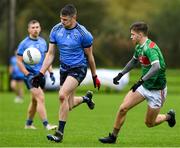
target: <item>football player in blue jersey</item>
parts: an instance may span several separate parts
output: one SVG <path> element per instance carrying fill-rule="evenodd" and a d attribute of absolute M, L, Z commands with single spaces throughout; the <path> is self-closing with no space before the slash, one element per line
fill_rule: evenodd
<path fill-rule="evenodd" d="M 39 35 L 41 30 L 40 23 L 36 20 L 31 20 L 28 24 L 28 28 L 29 36 L 28 36 L 19 44 L 17 52 L 18 65 L 21 70 L 24 74 L 25 76 L 24 81 L 28 89 L 30 90 L 31 94 L 31 101 L 28 108 L 27 119 L 25 126 L 25 129 L 36 129 L 34 125 L 31 123 L 33 123 L 33 119 L 35 115 L 36 111 L 37 111 L 43 123 L 44 127 L 48 130 L 54 129 L 58 126 L 54 125 L 51 125 L 48 123 L 46 110 L 45 105 L 44 97 L 43 86 L 41 85 L 40 87 L 36 88 L 32 86 L 31 81 L 34 75 L 36 75 L 39 71 L 42 65 L 45 55 L 47 51 L 47 44 L 45 40 L 41 37 Z M 23 53 L 28 47 L 33 47 L 38 48 L 41 54 L 41 59 L 39 63 L 34 65 L 29 65 L 24 62 L 23 61 Z M 48 71 L 50 72 L 50 76 L 52 81 L 55 81 L 55 79 L 51 70 L 53 69 L 49 65 L 48 69 L 49 67 Z M 42 83 L 46 84 L 45 83 L 45 79 L 43 76 Z"/>
<path fill-rule="evenodd" d="M 23 103 L 23 97 L 24 93 L 23 86 L 24 75 L 19 68 L 17 64 L 17 59 L 15 55 L 11 57 L 10 60 L 9 68 L 10 80 L 10 85 L 11 89 L 15 92 L 16 96 L 14 100 L 15 103 Z M 15 53 L 16 55 L 16 51 L 15 49 Z"/>
<path fill-rule="evenodd" d="M 92 74 L 92 78 L 94 83 L 94 87 L 100 89 L 100 82 L 97 76 L 96 71 L 96 66 L 93 54 L 93 48 L 92 46 L 93 42 L 93 38 L 90 32 L 83 26 L 79 24 L 76 20 L 77 15 L 77 11 L 73 4 L 67 4 L 63 9 L 62 7 L 60 14 L 60 20 L 62 21 L 53 27 L 50 34 L 50 38 L 49 49 L 39 74 L 33 78 L 33 85 L 37 87 L 40 85 L 45 72 L 51 64 L 54 58 L 55 48 L 57 46 L 60 54 L 59 58 L 60 62 L 60 83 L 61 87 L 59 91 L 59 99 L 61 103 L 59 111 L 59 126 L 57 130 L 54 135 L 49 134 L 47 137 L 49 141 L 50 140 L 57 142 L 62 142 L 64 132 L 64 128 L 66 123 L 69 111 L 82 103 L 86 103 L 90 109 L 93 109 L 95 104 L 92 99 L 93 93 L 89 90 L 84 97 L 76 97 L 75 94 L 76 89 L 80 84 L 86 76 L 88 64 Z"/>

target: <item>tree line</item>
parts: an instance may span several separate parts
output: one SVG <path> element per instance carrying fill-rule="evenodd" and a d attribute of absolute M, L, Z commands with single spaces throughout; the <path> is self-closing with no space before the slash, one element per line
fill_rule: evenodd
<path fill-rule="evenodd" d="M 15 37 L 14 41 L 15 43 L 14 48 L 16 48 L 19 43 L 27 34 L 27 24 L 29 20 L 36 19 L 40 21 L 42 28 L 42 36 L 48 41 L 49 33 L 52 27 L 60 21 L 59 14 L 60 16 L 60 10 L 66 3 L 72 3 L 78 8 L 78 22 L 83 25 L 89 30 L 91 31 L 94 37 L 94 54 L 98 67 L 121 67 L 131 58 L 134 51 L 134 47 L 131 43 L 130 37 L 129 26 L 135 21 L 144 21 L 148 23 L 150 29 L 149 35 L 153 41 L 157 42 L 164 54 L 168 68 L 179 68 L 179 62 L 174 62 L 179 60 L 180 54 L 180 40 L 179 36 L 180 32 L 179 25 L 180 27 L 180 0 L 175 0 L 171 1 L 167 0 L 145 0 L 147 1 L 137 0 L 132 1 L 130 0 L 75 0 L 77 1 L 69 0 L 16 0 L 15 23 Z M 1 23 L 0 26 L 0 49 L 1 53 L 0 58 L 0 65 L 4 64 L 7 65 L 7 61 L 9 54 L 13 54 L 12 48 L 9 53 L 8 38 L 10 32 L 8 32 L 9 0 L 0 0 L 0 11 L 1 9 L 0 18 Z M 54 64 L 57 66 L 58 60 L 54 60 Z"/>

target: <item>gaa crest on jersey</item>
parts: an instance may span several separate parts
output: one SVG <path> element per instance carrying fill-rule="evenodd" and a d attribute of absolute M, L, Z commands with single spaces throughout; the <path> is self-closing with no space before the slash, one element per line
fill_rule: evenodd
<path fill-rule="evenodd" d="M 76 33 L 74 33 L 74 36 L 75 40 L 78 40 L 78 34 Z"/>

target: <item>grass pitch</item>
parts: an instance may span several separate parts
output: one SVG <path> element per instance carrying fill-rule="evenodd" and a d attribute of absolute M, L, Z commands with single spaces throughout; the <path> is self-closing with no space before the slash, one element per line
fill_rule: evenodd
<path fill-rule="evenodd" d="M 99 137 L 106 136 L 112 131 L 114 121 L 116 113 L 123 98 L 131 86 L 136 81 L 139 76 L 139 70 L 135 70 L 130 73 L 130 83 L 120 92 L 111 91 L 111 93 L 107 93 L 103 87 L 100 92 L 94 91 L 94 98 L 96 105 L 94 110 L 89 110 L 86 104 L 81 105 L 70 112 L 66 126 L 63 143 L 55 143 L 47 140 L 46 135 L 50 133 L 54 133 L 54 131 L 46 131 L 43 127 L 37 113 L 33 124 L 39 129 L 35 130 L 25 130 L 24 127 L 27 109 L 30 98 L 27 91 L 25 95 L 25 102 L 22 104 L 14 104 L 14 94 L 7 92 L 0 92 L 0 147 L 110 147 L 171 147 L 180 146 L 180 128 L 179 124 L 180 116 L 180 79 L 178 75 L 180 72 L 179 70 L 167 70 L 168 88 L 168 95 L 165 103 L 160 113 L 166 113 L 171 108 L 175 109 L 177 122 L 176 126 L 173 128 L 168 127 L 167 122 L 153 128 L 147 128 L 144 123 L 144 121 L 147 105 L 145 101 L 129 111 L 124 125 L 120 133 L 116 144 L 101 144 L 98 140 Z M 49 123 L 58 124 L 58 112 L 59 104 L 57 92 L 45 92 L 46 101 L 46 105 Z M 83 88 L 79 88 L 77 92 L 78 95 L 82 95 L 86 93 L 81 90 L 86 90 L 90 88 L 94 89 L 90 86 Z"/>

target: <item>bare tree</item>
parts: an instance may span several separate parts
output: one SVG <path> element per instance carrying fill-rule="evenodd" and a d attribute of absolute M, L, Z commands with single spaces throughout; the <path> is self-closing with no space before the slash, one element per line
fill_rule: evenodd
<path fill-rule="evenodd" d="M 9 0 L 9 12 L 8 27 L 8 36 L 9 40 L 8 38 L 9 43 L 8 47 L 9 51 L 12 51 L 14 49 L 15 45 L 15 19 L 16 5 L 16 0 Z"/>

